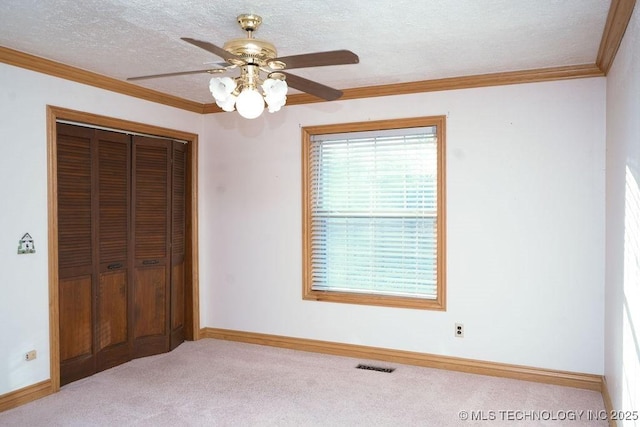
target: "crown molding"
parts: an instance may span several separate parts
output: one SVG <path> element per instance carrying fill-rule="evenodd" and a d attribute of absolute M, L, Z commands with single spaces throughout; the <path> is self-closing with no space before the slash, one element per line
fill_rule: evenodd
<path fill-rule="evenodd" d="M 412 94 L 426 92 L 443 91 L 494 86 L 518 84 L 604 76 L 603 72 L 594 64 L 581 64 L 568 66 L 475 75 L 392 84 L 354 88 L 343 90 L 343 96 L 336 101 L 348 100 L 387 96 Z M 325 101 L 309 94 L 294 94 L 287 96 L 287 106 L 321 102 Z M 223 112 L 215 103 L 204 105 L 204 114 Z"/>
<path fill-rule="evenodd" d="M 337 101 L 387 96 L 484 87 L 572 79 L 605 76 L 604 72 L 595 64 L 577 65 L 456 77 L 412 82 L 344 89 L 342 97 Z M 32 55 L 0 46 L 0 62 L 107 90 L 177 108 L 202 114 L 223 112 L 215 103 L 204 104 L 148 89 L 126 82 Z M 294 94 L 287 97 L 287 105 L 299 105 L 326 101 L 307 94 Z"/>
<path fill-rule="evenodd" d="M 636 0 L 612 0 L 602 37 L 596 61 L 596 64 L 605 75 L 609 72 L 630 20 L 635 6 Z"/>
<path fill-rule="evenodd" d="M 138 86 L 130 83 L 50 60 L 0 46 L 0 62 L 76 82 L 149 101 L 203 114 L 203 104 Z"/>
<path fill-rule="evenodd" d="M 494 86 L 539 82 L 604 76 L 600 69 L 593 64 L 567 66 L 519 71 L 466 76 L 402 83 L 346 89 L 339 100 L 344 100 L 428 92 L 453 90 Z M 287 97 L 287 105 L 303 104 L 320 101 L 317 98 L 307 94 L 296 94 Z"/>

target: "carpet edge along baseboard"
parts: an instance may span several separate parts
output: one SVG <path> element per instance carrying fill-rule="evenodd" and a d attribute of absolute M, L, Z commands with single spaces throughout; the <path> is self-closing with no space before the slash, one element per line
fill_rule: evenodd
<path fill-rule="evenodd" d="M 241 331 L 213 328 L 201 328 L 199 338 L 211 338 L 277 347 L 357 358 L 371 359 L 417 366 L 450 370 L 475 374 L 493 376 L 565 386 L 598 391 L 602 391 L 603 379 L 601 375 L 589 374 L 491 362 L 447 356 L 440 356 L 431 354 L 332 342 Z"/>

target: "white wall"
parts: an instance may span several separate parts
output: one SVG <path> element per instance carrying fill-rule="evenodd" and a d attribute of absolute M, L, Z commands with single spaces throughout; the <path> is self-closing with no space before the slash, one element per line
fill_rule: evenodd
<path fill-rule="evenodd" d="M 201 317 L 203 326 L 365 345 L 596 374 L 603 374 L 604 284 L 605 78 L 587 79 L 420 94 L 285 107 L 281 112 L 244 122 L 235 114 L 217 114 L 207 117 L 200 154 L 201 252 Z M 306 301 L 301 300 L 301 126 L 447 114 L 447 187 L 448 311 L 438 312 Z M 465 323 L 465 338 L 454 338 L 454 322 Z"/>
<path fill-rule="evenodd" d="M 0 136 L 4 155 L 0 157 L 0 307 L 0 395 L 49 378 L 46 122 L 45 108 L 47 104 L 200 134 L 199 195 L 201 326 L 215 327 L 407 350 L 597 374 L 603 373 L 604 188 L 605 80 L 601 78 L 400 96 L 286 107 L 281 112 L 252 121 L 241 120 L 235 113 L 203 116 L 0 64 Z M 447 114 L 448 176 L 448 311 L 438 312 L 301 301 L 301 228 L 300 125 Z M 35 238 L 37 254 L 17 255 L 18 239 L 27 231 Z M 453 322 L 465 322 L 465 339 L 453 338 Z M 25 351 L 37 349 L 39 358 L 31 362 L 22 361 Z"/>
<path fill-rule="evenodd" d="M 45 380 L 49 378 L 48 263 L 46 129 L 46 104 L 200 134 L 202 117 L 198 114 L 163 106 L 10 66 L 0 63 L 0 145 L 2 152 L 0 159 L 0 200 L 2 204 L 0 211 L 0 395 Z M 26 231 L 34 238 L 37 253 L 30 255 L 17 255 L 18 241 Z M 38 359 L 28 362 L 24 361 L 24 354 L 31 349 L 37 349 Z"/>
<path fill-rule="evenodd" d="M 606 236 L 605 374 L 614 409 L 640 412 L 640 200 L 640 9 L 636 7 L 613 65 L 607 78 L 607 113 Z"/>

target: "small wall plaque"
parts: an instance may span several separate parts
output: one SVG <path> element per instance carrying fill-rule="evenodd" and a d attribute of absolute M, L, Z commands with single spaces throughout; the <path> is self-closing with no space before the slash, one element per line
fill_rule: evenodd
<path fill-rule="evenodd" d="M 31 254 L 36 252 L 33 239 L 30 235 L 29 233 L 25 233 L 19 241 L 18 252 L 18 254 Z"/>

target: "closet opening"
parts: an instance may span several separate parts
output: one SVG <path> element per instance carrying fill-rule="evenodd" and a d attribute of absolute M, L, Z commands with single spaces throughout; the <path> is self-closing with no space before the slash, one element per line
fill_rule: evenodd
<path fill-rule="evenodd" d="M 50 337 L 51 379 L 54 392 L 65 384 L 135 358 L 170 351 L 186 340 L 198 340 L 199 321 L 197 234 L 197 135 L 160 127 L 49 106 L 47 110 L 48 168 Z"/>

